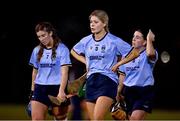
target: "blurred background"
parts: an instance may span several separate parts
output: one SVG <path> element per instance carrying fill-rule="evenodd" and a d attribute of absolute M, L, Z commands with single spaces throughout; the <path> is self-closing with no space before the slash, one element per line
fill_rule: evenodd
<path fill-rule="evenodd" d="M 180 115 L 180 98 L 179 91 L 180 79 L 179 75 L 180 61 L 179 55 L 180 49 L 180 18 L 178 17 L 180 14 L 180 9 L 177 3 L 172 1 L 158 3 L 155 1 L 119 1 L 115 0 L 107 1 L 95 0 L 75 1 L 68 0 L 57 2 L 53 1 L 25 2 L 1 2 L 0 21 L 0 30 L 1 52 L 1 67 L 0 102 L 0 119 L 23 119 L 27 117 L 20 118 L 15 112 L 22 112 L 22 115 L 26 115 L 24 109 L 28 102 L 28 96 L 30 92 L 31 82 L 31 74 L 32 68 L 28 64 L 32 50 L 39 42 L 36 37 L 34 28 L 37 23 L 41 21 L 49 21 L 58 29 L 58 33 L 63 41 L 68 47 L 70 49 L 83 37 L 90 34 L 89 23 L 89 14 L 95 9 L 104 9 L 108 14 L 110 19 L 109 24 L 110 32 L 120 37 L 131 44 L 131 40 L 133 33 L 132 29 L 137 25 L 148 25 L 156 35 L 154 44 L 159 54 L 159 59 L 155 67 L 154 71 L 156 94 L 154 106 L 155 109 L 168 110 L 176 110 Z M 173 118 L 177 119 L 174 115 Z"/>

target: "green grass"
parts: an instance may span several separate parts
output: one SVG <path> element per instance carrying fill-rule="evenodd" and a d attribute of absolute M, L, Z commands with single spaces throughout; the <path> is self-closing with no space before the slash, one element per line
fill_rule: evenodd
<path fill-rule="evenodd" d="M 1 104 L 0 107 L 0 120 L 28 120 L 30 119 L 26 113 L 25 108 L 26 105 L 18 105 L 8 104 L 4 105 L 6 104 Z M 147 120 L 180 120 L 180 110 L 169 110 L 153 109 L 153 110 L 152 114 L 150 114 L 147 116 Z M 110 115 L 109 113 L 106 117 L 107 120 L 112 120 L 111 116 Z M 50 116 L 47 116 L 48 121 L 49 120 L 54 119 Z"/>
<path fill-rule="evenodd" d="M 180 120 L 180 110 L 175 110 L 167 109 L 161 110 L 163 109 L 154 109 L 151 115 L 150 113 L 147 117 L 147 119 L 154 120 Z"/>
<path fill-rule="evenodd" d="M 1 103 L 0 108 L 0 120 L 28 120 L 30 119 L 27 114 L 26 111 L 26 105 L 18 105 L 10 104 L 2 105 Z M 48 119 L 52 119 L 52 117 L 48 116 Z"/>

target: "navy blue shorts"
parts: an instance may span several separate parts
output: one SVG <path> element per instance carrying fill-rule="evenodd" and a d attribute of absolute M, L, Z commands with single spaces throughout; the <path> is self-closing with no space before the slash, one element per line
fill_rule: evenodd
<path fill-rule="evenodd" d="M 48 106 L 48 107 L 50 106 L 54 106 L 56 105 L 52 104 L 48 97 L 48 95 L 50 95 L 57 96 L 57 95 L 59 91 L 59 86 L 61 85 L 43 85 L 35 84 L 35 87 L 34 92 L 32 96 L 31 100 L 35 100 L 44 104 Z M 70 104 L 70 100 L 68 99 L 67 101 L 61 104 L 61 106 L 65 106 Z"/>
<path fill-rule="evenodd" d="M 154 95 L 154 90 L 153 86 L 147 86 L 143 87 L 135 86 L 129 87 L 124 85 L 122 95 L 123 95 L 125 96 L 125 100 L 127 105 L 127 111 L 130 116 L 131 114 L 134 110 L 143 110 L 149 113 L 153 112 L 152 111 L 152 107 Z"/>
<path fill-rule="evenodd" d="M 110 78 L 109 77 L 99 73 L 93 73 L 95 74 L 91 74 L 88 78 L 86 84 L 86 90 L 85 97 L 86 101 L 92 102 L 96 102 L 97 98 L 101 96 L 105 96 L 109 97 L 113 99 L 115 99 L 117 92 L 117 86 L 118 86 L 116 82 L 115 82 Z"/>

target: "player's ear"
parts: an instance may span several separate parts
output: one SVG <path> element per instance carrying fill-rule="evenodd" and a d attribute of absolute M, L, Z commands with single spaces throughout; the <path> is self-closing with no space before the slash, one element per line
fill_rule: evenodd
<path fill-rule="evenodd" d="M 51 32 L 50 30 L 49 35 L 52 36 L 53 34 L 52 30 Z"/>

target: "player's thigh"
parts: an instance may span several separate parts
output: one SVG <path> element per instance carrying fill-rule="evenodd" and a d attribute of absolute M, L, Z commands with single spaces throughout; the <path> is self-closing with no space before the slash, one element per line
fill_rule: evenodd
<path fill-rule="evenodd" d="M 87 111 L 90 119 L 93 120 L 94 118 L 93 119 L 94 113 L 95 102 L 86 102 Z"/>
<path fill-rule="evenodd" d="M 32 118 L 40 119 L 38 118 L 43 119 L 44 118 L 48 109 L 48 107 L 44 104 L 40 102 L 36 101 L 33 101 L 31 102 L 32 106 Z"/>
<path fill-rule="evenodd" d="M 95 119 L 100 119 L 98 118 L 103 119 L 106 114 L 109 110 L 113 102 L 113 99 L 109 97 L 105 96 L 101 96 L 97 99 L 94 111 L 94 115 Z"/>

